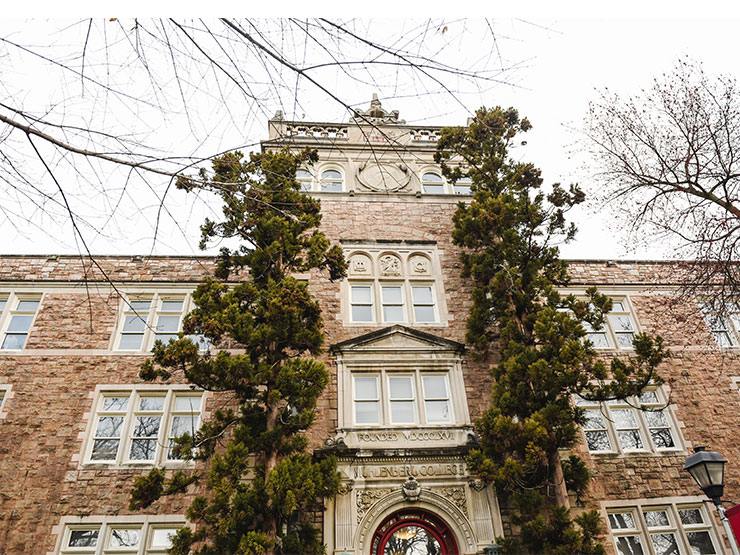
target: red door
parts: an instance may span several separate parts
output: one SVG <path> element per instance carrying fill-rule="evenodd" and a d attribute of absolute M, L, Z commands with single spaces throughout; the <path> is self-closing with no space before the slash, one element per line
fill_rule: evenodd
<path fill-rule="evenodd" d="M 373 535 L 372 550 L 372 555 L 456 555 L 458 551 L 456 542 L 451 531 L 444 521 L 435 515 L 423 510 L 406 509 L 393 514 L 384 520 Z"/>

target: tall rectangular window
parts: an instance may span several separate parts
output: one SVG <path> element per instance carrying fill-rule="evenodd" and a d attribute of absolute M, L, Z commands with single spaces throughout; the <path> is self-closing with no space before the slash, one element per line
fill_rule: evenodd
<path fill-rule="evenodd" d="M 372 286 L 368 285 L 351 285 L 351 317 L 353 322 L 371 322 L 374 320 L 373 313 L 373 305 Z"/>
<path fill-rule="evenodd" d="M 416 421 L 415 414 L 415 400 L 413 379 L 412 376 L 388 376 L 388 385 L 390 408 L 390 420 L 392 424 L 412 424 Z"/>
<path fill-rule="evenodd" d="M 413 304 L 414 318 L 416 322 L 432 322 L 436 321 L 433 289 L 431 285 L 419 285 L 412 286 Z"/>
<path fill-rule="evenodd" d="M 85 457 L 85 462 L 112 464 L 139 463 L 159 464 L 179 459 L 173 452 L 174 439 L 187 433 L 192 436 L 197 430 L 200 419 L 202 399 L 202 392 L 167 390 L 147 390 L 117 390 L 101 392 L 96 401 L 95 415 Z"/>
<path fill-rule="evenodd" d="M 398 285 L 384 285 L 381 287 L 382 295 L 382 309 L 384 322 L 402 322 L 405 320 L 404 315 L 404 304 L 403 299 L 402 286 Z"/>
<path fill-rule="evenodd" d="M 423 388 L 425 413 L 427 422 L 432 423 L 446 423 L 451 421 L 451 411 L 448 379 L 446 375 L 436 375 L 422 374 L 422 382 Z"/>
<path fill-rule="evenodd" d="M 2 341 L 0 349 L 5 350 L 20 350 L 24 348 L 32 325 L 39 307 L 42 295 L 10 294 L 0 296 L 0 316 L 2 316 L 3 328 Z"/>
<path fill-rule="evenodd" d="M 354 377 L 354 402 L 355 422 L 358 424 L 380 424 L 380 403 L 378 379 L 378 375 L 358 375 Z"/>

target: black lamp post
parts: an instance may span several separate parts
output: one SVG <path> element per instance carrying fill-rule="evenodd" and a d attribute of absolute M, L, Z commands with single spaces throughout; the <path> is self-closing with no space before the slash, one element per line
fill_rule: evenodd
<path fill-rule="evenodd" d="M 696 446 L 695 453 L 686 458 L 684 469 L 688 471 L 707 497 L 711 499 L 716 506 L 734 555 L 740 555 L 736 539 L 723 509 L 721 499 L 724 488 L 724 466 L 727 461 L 720 453 L 706 450 L 704 446 Z"/>

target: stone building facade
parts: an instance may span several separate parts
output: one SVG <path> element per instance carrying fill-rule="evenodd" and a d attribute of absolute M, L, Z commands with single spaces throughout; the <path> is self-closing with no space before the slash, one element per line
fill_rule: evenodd
<path fill-rule="evenodd" d="M 459 253 L 450 240 L 451 218 L 458 202 L 469 197 L 467 183 L 446 184 L 432 158 L 439 129 L 407 125 L 375 102 L 347 124 L 291 122 L 273 118 L 264 148 L 311 146 L 319 150 L 319 163 L 298 173 L 304 188 L 322 201 L 323 231 L 345 250 L 350 274 L 340 284 L 307 274 L 310 291 L 321 302 L 327 336 L 325 360 L 333 378 L 319 402 L 320 419 L 310 432 L 312 448 L 336 454 L 342 478 L 340 493 L 328 501 L 320 524 L 328 553 L 387 554 L 393 546 L 417 543 L 417 554 L 432 546 L 441 553 L 480 553 L 499 536 L 517 533 L 495 492 L 468 473 L 465 456 L 476 440 L 473 425 L 486 406 L 491 382 L 486 365 L 473 361 L 463 345 L 471 286 L 460 276 Z M 170 453 L 167 440 L 207 418 L 221 400 L 184 384 L 165 386 L 142 383 L 137 370 L 155 340 L 177 333 L 195 285 L 214 271 L 211 257 L 96 257 L 96 263 L 67 256 L 3 256 L 0 269 L 0 420 L 3 436 L 0 470 L 0 553 L 81 554 L 166 552 L 168 533 L 188 523 L 183 513 L 197 491 L 162 501 L 140 514 L 127 510 L 132 481 L 156 464 L 174 469 L 188 466 Z M 676 303 L 671 263 L 571 261 L 572 292 L 579 295 L 594 284 L 615 301 L 605 329 L 592 332 L 591 341 L 606 354 L 629 354 L 632 334 L 640 331 L 663 335 L 674 356 L 661 368 L 666 384 L 624 404 L 590 405 L 579 399 L 588 415 L 578 450 L 593 473 L 592 485 L 585 500 L 572 500 L 573 511 L 595 508 L 602 513 L 605 545 L 610 554 L 724 553 L 728 547 L 720 526 L 682 465 L 692 446 L 708 445 L 728 458 L 726 498 L 736 500 L 740 489 L 740 444 L 737 440 L 740 402 L 740 319 L 713 320 L 693 302 Z"/>

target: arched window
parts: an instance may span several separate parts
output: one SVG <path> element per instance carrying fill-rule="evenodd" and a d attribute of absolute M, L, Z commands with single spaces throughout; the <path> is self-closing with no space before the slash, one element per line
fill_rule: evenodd
<path fill-rule="evenodd" d="M 471 194 L 471 188 L 472 182 L 471 178 L 467 177 L 462 177 L 457 180 L 453 187 L 454 194 L 462 194 L 467 195 Z"/>
<path fill-rule="evenodd" d="M 413 510 L 409 509 L 395 513 L 384 520 L 373 535 L 371 555 L 394 555 L 398 553 L 420 555 L 452 555 L 458 553 L 457 545 L 450 529 L 439 517 L 423 510 Z"/>
<path fill-rule="evenodd" d="M 296 178 L 300 185 L 300 191 L 312 191 L 313 176 L 308 170 L 304 169 L 298 169 L 296 172 Z"/>
<path fill-rule="evenodd" d="M 321 177 L 320 190 L 330 192 L 341 192 L 343 189 L 343 177 L 341 172 L 337 170 L 331 169 L 322 172 Z"/>
<path fill-rule="evenodd" d="M 442 178 L 439 174 L 432 172 L 425 172 L 422 176 L 422 182 L 423 192 L 429 194 L 440 193 L 444 193 L 444 182 Z"/>

